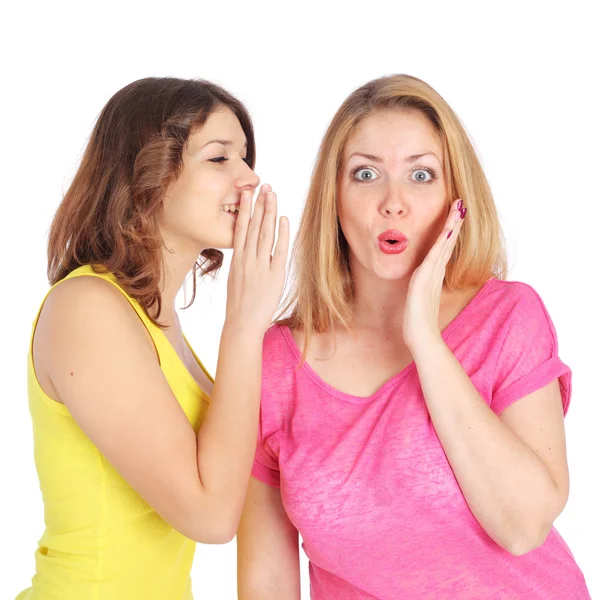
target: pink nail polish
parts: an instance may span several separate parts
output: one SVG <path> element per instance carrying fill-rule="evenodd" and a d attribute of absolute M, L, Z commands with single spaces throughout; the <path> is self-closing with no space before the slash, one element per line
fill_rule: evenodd
<path fill-rule="evenodd" d="M 465 206 L 461 211 L 461 219 L 464 219 L 467 213 L 467 209 Z"/>
<path fill-rule="evenodd" d="M 452 236 L 453 230 L 450 230 L 447 236 L 447 239 L 450 238 L 451 234 Z"/>
<path fill-rule="evenodd" d="M 461 199 L 458 203 L 457 207 L 457 211 L 458 209 L 460 212 L 463 207 L 463 202 Z"/>

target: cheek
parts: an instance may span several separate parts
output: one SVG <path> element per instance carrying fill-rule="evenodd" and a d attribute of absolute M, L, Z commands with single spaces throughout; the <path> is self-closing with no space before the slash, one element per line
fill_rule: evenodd
<path fill-rule="evenodd" d="M 415 230 L 418 245 L 421 250 L 427 252 L 436 240 L 443 228 L 448 214 L 449 208 L 446 203 L 445 199 L 436 198 L 429 202 L 424 202 L 415 207 L 413 210 Z"/>
<path fill-rule="evenodd" d="M 181 220 L 198 216 L 216 213 L 220 209 L 220 205 L 227 197 L 232 185 L 231 179 L 225 172 L 221 173 L 217 172 L 205 173 L 199 172 L 189 175 L 181 180 L 179 199 L 179 203 Z"/>
<path fill-rule="evenodd" d="M 446 203 L 443 199 L 434 198 L 432 199 L 421 199 L 421 202 L 415 202 L 412 207 L 412 210 L 416 220 L 419 224 L 420 228 L 425 229 L 433 226 L 441 220 L 443 221 L 446 212 Z"/>
<path fill-rule="evenodd" d="M 212 198 L 220 199 L 234 186 L 234 178 L 227 168 L 222 168 L 222 170 L 217 170 L 208 176 L 198 177 L 197 188 L 201 193 L 210 194 Z"/>
<path fill-rule="evenodd" d="M 358 189 L 354 186 L 349 186 L 338 191 L 338 203 L 337 205 L 338 215 L 342 229 L 346 233 L 356 233 L 366 229 L 366 225 L 369 218 L 369 210 L 376 210 L 377 204 L 377 198 L 368 190 Z"/>
<path fill-rule="evenodd" d="M 208 172 L 199 170 L 195 173 L 188 176 L 185 189 L 187 197 L 196 204 L 200 203 L 204 205 L 217 204 L 221 201 L 232 185 L 231 179 L 224 168 L 221 173 L 217 168 Z"/>
<path fill-rule="evenodd" d="M 357 209 L 357 204 L 353 200 L 346 195 L 339 201 L 337 206 L 338 218 L 341 229 L 347 241 L 352 245 L 355 240 L 360 237 L 361 225 L 361 216 L 364 225 L 364 214 L 362 210 Z"/>

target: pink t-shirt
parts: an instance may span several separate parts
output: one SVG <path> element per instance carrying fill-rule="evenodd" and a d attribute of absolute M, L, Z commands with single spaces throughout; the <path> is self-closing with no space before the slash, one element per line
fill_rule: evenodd
<path fill-rule="evenodd" d="M 316 600 L 400 599 L 463 600 L 589 600 L 584 578 L 565 542 L 553 528 L 543 546 L 518 558 L 492 541 L 470 512 L 429 417 L 414 362 L 386 382 L 374 395 L 364 398 L 340 392 L 325 383 L 307 363 L 299 368 L 300 352 L 288 328 L 276 326 L 269 329 L 264 342 L 261 418 L 253 476 L 272 486 L 279 486 L 286 513 L 303 538 L 303 547 L 310 561 L 311 599 Z M 517 400 L 559 378 L 565 414 L 570 401 L 571 371 L 558 357 L 555 329 L 538 294 L 526 284 L 490 279 L 442 335 L 483 398 L 497 414 Z"/>

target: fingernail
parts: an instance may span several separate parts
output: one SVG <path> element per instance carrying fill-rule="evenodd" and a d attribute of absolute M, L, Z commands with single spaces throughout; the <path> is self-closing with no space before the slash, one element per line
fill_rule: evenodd
<path fill-rule="evenodd" d="M 463 206 L 463 201 L 461 200 L 460 199 L 457 206 L 457 210 L 461 211 L 461 210 Z"/>
<path fill-rule="evenodd" d="M 268 192 L 271 191 L 271 186 L 268 184 L 263 184 L 263 190 L 264 192 Z"/>
<path fill-rule="evenodd" d="M 463 207 L 461 211 L 461 219 L 464 219 L 467 213 L 467 207 Z"/>
<path fill-rule="evenodd" d="M 451 234 L 452 236 L 453 230 L 450 230 L 447 236 L 447 239 L 450 238 Z"/>

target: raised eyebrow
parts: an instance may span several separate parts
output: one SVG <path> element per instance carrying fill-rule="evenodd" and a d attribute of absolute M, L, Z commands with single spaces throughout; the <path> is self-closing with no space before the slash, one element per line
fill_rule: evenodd
<path fill-rule="evenodd" d="M 375 155 L 368 154 L 356 152 L 347 157 L 350 159 L 354 156 L 359 156 L 367 159 L 374 162 L 382 163 L 383 159 L 382 158 Z"/>
<path fill-rule="evenodd" d="M 427 151 L 422 153 L 411 155 L 405 158 L 405 162 L 413 163 L 425 156 L 430 155 L 437 159 L 439 162 L 439 159 L 435 153 L 431 151 Z M 349 159 L 355 156 L 359 156 L 367 159 L 374 162 L 382 163 L 384 161 L 381 157 L 374 155 L 365 153 L 355 152 L 348 157 Z"/>
<path fill-rule="evenodd" d="M 435 153 L 431 151 L 426 151 L 426 152 L 409 156 L 405 159 L 405 162 L 413 163 L 414 162 L 425 156 L 430 155 L 437 159 L 439 162 L 439 159 Z"/>

